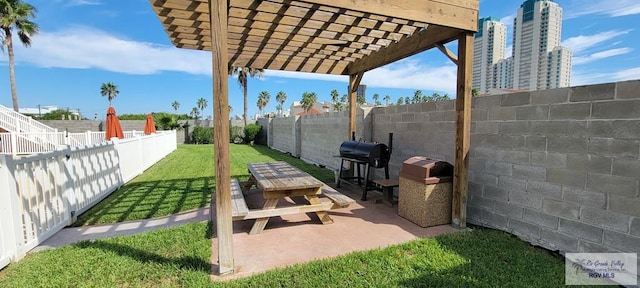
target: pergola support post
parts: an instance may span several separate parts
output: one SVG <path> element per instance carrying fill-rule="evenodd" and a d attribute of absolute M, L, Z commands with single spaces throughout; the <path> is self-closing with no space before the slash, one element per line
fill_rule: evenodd
<path fill-rule="evenodd" d="M 354 74 L 350 74 L 349 77 L 349 130 L 348 139 L 351 139 L 351 136 L 356 132 L 357 100 L 357 90 L 363 77 L 364 71 Z"/>
<path fill-rule="evenodd" d="M 473 32 L 464 32 L 459 35 L 458 52 L 458 61 L 456 105 L 456 121 L 455 154 L 452 211 L 452 225 L 458 229 L 462 229 L 466 227 L 466 210 L 468 183 L 468 169 L 470 142 L 471 108 L 472 68 L 473 44 Z"/>
<path fill-rule="evenodd" d="M 213 113 L 214 125 L 215 175 L 216 188 L 215 197 L 211 202 L 211 215 L 213 215 L 215 205 L 216 226 L 215 226 L 217 237 L 213 237 L 212 249 L 214 254 L 217 240 L 218 271 L 219 275 L 230 274 L 234 272 L 233 239 L 233 231 L 231 211 L 230 167 L 229 136 L 228 72 L 227 14 L 228 4 L 227 0 L 209 0 L 211 31 L 211 42 L 213 82 Z"/>

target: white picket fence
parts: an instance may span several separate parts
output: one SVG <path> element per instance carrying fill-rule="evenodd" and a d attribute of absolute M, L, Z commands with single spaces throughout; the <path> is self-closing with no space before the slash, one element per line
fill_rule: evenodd
<path fill-rule="evenodd" d="M 162 133 L 123 139 L 116 139 L 98 144 L 78 147 L 70 147 L 60 150 L 34 155 L 18 157 L 11 155 L 0 155 L 0 269 L 12 261 L 16 261 L 24 257 L 26 253 L 66 226 L 72 224 L 76 217 L 87 210 L 117 189 L 169 154 L 177 148 L 175 131 L 166 131 Z"/>
<path fill-rule="evenodd" d="M 54 132 L 24 132 L 18 133 L 12 132 L 4 133 L 0 133 L 0 154 L 7 154 L 18 155 L 39 153 L 65 149 L 68 146 L 74 147 L 92 145 L 106 142 L 104 131 L 100 132 L 89 131 L 82 133 Z M 126 139 L 145 135 L 143 131 L 137 131 L 124 131 L 124 138 Z M 157 134 L 165 133 L 165 131 L 156 131 Z"/>

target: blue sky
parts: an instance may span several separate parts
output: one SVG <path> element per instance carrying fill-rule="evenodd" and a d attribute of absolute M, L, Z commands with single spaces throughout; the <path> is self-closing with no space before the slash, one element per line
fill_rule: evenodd
<path fill-rule="evenodd" d="M 172 112 L 171 103 L 177 100 L 181 105 L 178 113 L 189 113 L 202 96 L 210 102 L 204 117 L 211 115 L 211 60 L 209 52 L 188 50 L 174 48 L 147 0 L 26 0 L 38 9 L 36 22 L 40 25 L 40 33 L 34 36 L 31 48 L 16 47 L 16 75 L 20 107 L 36 107 L 40 105 L 54 105 L 62 108 L 79 109 L 84 116 L 90 118 L 95 114 L 102 119 L 108 106 L 107 98 L 100 96 L 100 84 L 111 81 L 121 90 L 113 104 L 119 114 L 129 113 Z M 640 78 L 640 0 L 557 0 L 564 11 L 562 44 L 574 50 L 572 86 L 619 81 Z M 419 88 L 425 94 L 436 92 L 455 95 L 456 67 L 436 49 L 409 58 L 366 73 L 362 83 L 367 85 L 367 97 L 370 102 L 372 94 L 389 95 L 394 103 L 401 96 L 410 96 Z M 346 93 L 348 77 L 274 71 L 267 71 L 264 79 L 249 79 L 249 111 L 251 115 L 257 113 L 256 98 L 261 91 L 268 91 L 272 98 L 265 111 L 275 111 L 275 94 L 283 90 L 288 96 L 286 108 L 294 101 L 300 101 L 303 91 L 316 92 L 321 100 L 330 101 L 330 91 L 335 88 L 342 94 Z M 480 0 L 480 17 L 492 16 L 501 19 L 508 27 L 508 48 L 511 44 L 512 21 L 522 1 L 508 0 Z M 11 108 L 11 100 L 6 53 L 0 53 L 0 104 Z M 229 95 L 234 114 L 242 114 L 242 93 L 235 78 L 229 78 Z M 447 46 L 453 51 L 457 50 L 455 42 Z"/>

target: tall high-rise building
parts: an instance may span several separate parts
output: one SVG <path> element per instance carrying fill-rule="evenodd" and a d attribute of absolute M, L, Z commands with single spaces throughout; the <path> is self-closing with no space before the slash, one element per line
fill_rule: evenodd
<path fill-rule="evenodd" d="M 513 84 L 511 88 L 523 90 L 533 90 L 566 87 L 570 85 L 571 63 L 571 52 L 566 48 L 560 47 L 562 20 L 562 8 L 556 3 L 550 0 L 526 0 L 518 10 L 514 23 L 513 42 Z M 566 76 L 558 81 L 547 81 L 550 72 Z M 552 57 L 556 61 L 549 61 Z M 561 72 L 556 73 L 559 69 Z"/>
<path fill-rule="evenodd" d="M 507 29 L 505 25 L 494 18 L 488 17 L 478 20 L 478 31 L 475 35 L 474 40 L 473 69 L 473 76 L 472 85 L 483 93 L 488 92 L 490 88 L 495 88 L 497 79 L 493 73 L 495 64 L 505 57 Z"/>
<path fill-rule="evenodd" d="M 526 0 L 519 8 L 514 23 L 512 56 L 508 59 L 496 58 L 495 47 L 504 47 L 504 40 L 495 37 L 498 25 L 490 24 L 495 20 L 479 19 L 479 27 L 474 44 L 479 46 L 474 48 L 473 73 L 473 87 L 484 93 L 493 88 L 528 90 L 535 90 L 556 88 L 569 86 L 571 77 L 571 62 L 572 52 L 567 48 L 560 46 L 562 21 L 562 8 L 556 3 L 551 0 Z M 489 29 L 493 29 L 493 38 L 487 36 Z M 493 53 L 488 56 L 489 50 Z"/>

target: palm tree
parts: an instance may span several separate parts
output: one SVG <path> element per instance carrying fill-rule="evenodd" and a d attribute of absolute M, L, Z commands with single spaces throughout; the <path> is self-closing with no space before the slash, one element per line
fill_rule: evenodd
<path fill-rule="evenodd" d="M 413 97 L 412 102 L 414 104 L 423 102 L 423 98 L 422 91 L 420 90 L 416 90 Z"/>
<path fill-rule="evenodd" d="M 102 96 L 106 96 L 108 97 L 109 105 L 110 107 L 112 101 L 119 93 L 117 86 L 111 82 L 106 82 L 108 83 L 103 83 L 101 86 L 101 94 Z"/>
<path fill-rule="evenodd" d="M 285 92 L 284 91 L 280 91 L 276 96 L 276 100 L 279 104 L 277 105 L 277 109 L 279 112 L 280 117 L 282 115 L 283 105 L 287 98 L 287 96 Z"/>
<path fill-rule="evenodd" d="M 179 109 L 180 105 L 181 104 L 177 101 L 174 101 L 171 105 L 176 112 Z"/>
<path fill-rule="evenodd" d="M 333 105 L 334 103 L 334 108 L 338 101 L 339 95 L 338 91 L 335 89 L 333 89 L 330 93 L 332 101 Z"/>
<path fill-rule="evenodd" d="M 388 94 L 384 96 L 383 100 L 385 100 L 387 106 L 389 105 L 389 101 L 391 100 L 390 94 L 389 96 Z"/>
<path fill-rule="evenodd" d="M 0 47 L 3 52 L 5 46 L 7 47 L 9 63 L 9 71 L 11 91 L 12 95 L 13 109 L 17 112 L 19 107 L 18 102 L 17 91 L 15 79 L 15 66 L 14 51 L 12 37 L 14 28 L 16 29 L 19 40 L 26 47 L 31 46 L 31 36 L 37 34 L 38 30 L 38 26 L 29 19 L 35 18 L 36 8 L 33 6 L 20 0 L 0 0 L 0 29 L 3 33 L 0 34 L 0 40 L 2 40 L 2 44 Z"/>
<path fill-rule="evenodd" d="M 244 104 L 244 115 L 243 113 L 245 127 L 247 126 L 248 120 L 248 116 L 247 95 L 248 91 L 247 90 L 247 82 L 249 77 L 255 77 L 262 78 L 264 74 L 264 69 L 259 69 L 247 67 L 238 67 L 230 66 L 228 74 L 231 75 L 238 75 L 238 81 L 239 85 L 243 88 Z"/>
<path fill-rule="evenodd" d="M 304 92 L 302 96 L 302 102 L 301 100 L 302 107 L 306 113 L 307 112 L 308 112 L 313 106 L 317 100 L 317 94 L 314 92 Z"/>
<path fill-rule="evenodd" d="M 335 110 L 339 112 L 343 110 L 343 103 L 339 102 L 336 102 L 334 106 Z"/>
<path fill-rule="evenodd" d="M 262 91 L 258 96 L 257 105 L 261 113 L 262 116 L 263 114 L 263 109 L 268 103 L 270 99 L 270 94 L 266 91 Z"/>
<path fill-rule="evenodd" d="M 380 101 L 379 100 L 379 94 L 375 93 L 372 97 L 373 101 L 374 99 L 374 104 L 377 105 L 381 105 Z"/>
<path fill-rule="evenodd" d="M 200 113 L 203 118 L 204 116 L 204 110 L 208 105 L 207 100 L 203 98 L 199 98 L 197 101 L 197 106 L 200 110 L 201 113 Z"/>

